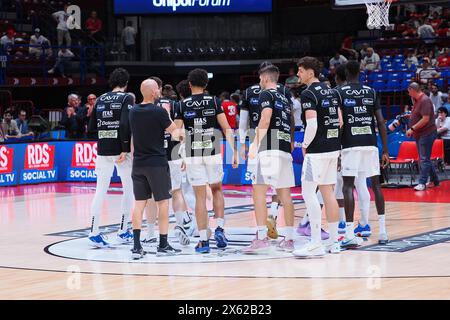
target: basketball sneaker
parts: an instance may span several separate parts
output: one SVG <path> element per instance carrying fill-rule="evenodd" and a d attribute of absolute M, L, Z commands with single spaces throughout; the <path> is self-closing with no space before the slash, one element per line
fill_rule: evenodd
<path fill-rule="evenodd" d="M 326 252 L 333 254 L 337 254 L 341 252 L 341 247 L 339 242 L 329 242 L 326 246 Z"/>
<path fill-rule="evenodd" d="M 90 242 L 94 247 L 101 248 L 110 247 L 110 244 L 106 241 L 107 237 L 102 233 L 100 233 L 96 235 L 90 234 L 88 238 L 88 239 Z"/>
<path fill-rule="evenodd" d="M 214 238 L 216 242 L 217 247 L 222 249 L 223 248 L 227 247 L 228 241 L 224 233 L 224 229 L 220 228 L 222 227 L 217 227 L 215 230 L 214 234 Z"/>
<path fill-rule="evenodd" d="M 341 247 L 344 248 L 355 248 L 361 246 L 361 245 L 363 242 L 363 240 L 362 239 L 358 237 L 354 237 L 350 239 L 346 237 L 345 236 L 341 243 Z"/>
<path fill-rule="evenodd" d="M 367 224 L 364 226 L 358 223 L 358 225 L 354 230 L 354 232 L 355 236 L 360 237 L 370 237 L 372 232 L 369 224 Z M 345 230 L 344 228 L 344 232 L 345 234 Z"/>
<path fill-rule="evenodd" d="M 174 231 L 175 231 L 175 235 L 181 245 L 186 246 L 190 244 L 190 240 L 189 237 L 183 227 L 176 225 Z"/>
<path fill-rule="evenodd" d="M 320 243 L 314 243 L 310 242 L 305 245 L 299 249 L 295 250 L 292 252 L 295 257 L 302 258 L 306 258 L 321 257 L 325 255 L 326 253 L 324 248 L 322 244 Z"/>
<path fill-rule="evenodd" d="M 117 234 L 116 238 L 119 243 L 124 244 L 131 243 L 133 240 L 133 234 L 131 231 L 131 229 L 129 229 L 124 232 L 119 231 Z"/>
<path fill-rule="evenodd" d="M 266 223 L 268 230 L 267 236 L 272 239 L 277 239 L 278 237 L 278 232 L 276 226 L 276 218 L 275 218 L 271 215 L 269 215 Z"/>
<path fill-rule="evenodd" d="M 267 253 L 270 249 L 270 244 L 269 239 L 267 236 L 264 240 L 254 239 L 250 245 L 242 249 L 242 253 L 246 254 L 250 254 Z"/>
<path fill-rule="evenodd" d="M 297 229 L 297 233 L 303 236 L 311 237 L 311 229 L 310 224 L 308 221 L 305 225 L 301 225 L 301 223 Z M 326 240 L 329 239 L 329 234 L 325 230 L 321 229 L 321 238 L 322 240 Z"/>
<path fill-rule="evenodd" d="M 158 246 L 156 254 L 156 256 L 171 256 L 179 254 L 183 250 L 179 249 L 176 249 L 169 245 L 171 244 L 167 243 L 168 244 L 164 247 Z"/>
<path fill-rule="evenodd" d="M 148 246 L 154 244 L 158 243 L 157 242 L 157 238 L 156 237 L 152 237 L 146 236 L 142 241 L 141 239 L 141 243 L 144 245 Z"/>
<path fill-rule="evenodd" d="M 134 248 L 131 250 L 132 254 L 132 256 L 131 254 L 133 260 L 138 260 L 142 258 L 143 258 L 146 253 L 143 249 L 142 247 L 137 249 Z"/>
<path fill-rule="evenodd" d="M 210 251 L 209 240 L 205 241 L 199 241 L 195 248 L 195 252 L 200 253 L 210 253 Z"/>
<path fill-rule="evenodd" d="M 388 237 L 386 233 L 382 233 L 384 234 L 380 234 L 379 237 L 378 243 L 381 245 L 386 245 L 389 241 Z"/>
<path fill-rule="evenodd" d="M 414 189 L 416 191 L 424 191 L 426 189 L 426 185 L 422 184 L 419 184 L 415 186 Z"/>
<path fill-rule="evenodd" d="M 295 242 L 291 239 L 292 240 L 285 240 L 283 239 L 277 246 L 277 250 L 281 251 L 292 252 L 295 250 L 294 243 Z"/>
<path fill-rule="evenodd" d="M 338 234 L 345 234 L 346 230 L 346 222 L 344 221 L 340 221 L 338 227 Z"/>

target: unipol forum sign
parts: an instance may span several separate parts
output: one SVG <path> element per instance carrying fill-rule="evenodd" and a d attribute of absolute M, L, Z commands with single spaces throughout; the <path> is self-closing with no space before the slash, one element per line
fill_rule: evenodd
<path fill-rule="evenodd" d="M 169 14 L 192 13 L 251 13 L 272 12 L 272 0 L 114 0 L 114 8 L 115 14 Z"/>

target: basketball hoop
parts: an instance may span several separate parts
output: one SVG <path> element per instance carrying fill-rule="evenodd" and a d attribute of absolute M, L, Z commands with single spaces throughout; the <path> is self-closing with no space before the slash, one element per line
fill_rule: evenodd
<path fill-rule="evenodd" d="M 396 1 L 394 0 L 364 0 L 367 8 L 368 19 L 367 22 L 367 27 L 370 29 L 379 29 L 384 26 L 385 27 L 389 27 L 389 10 L 392 2 Z"/>

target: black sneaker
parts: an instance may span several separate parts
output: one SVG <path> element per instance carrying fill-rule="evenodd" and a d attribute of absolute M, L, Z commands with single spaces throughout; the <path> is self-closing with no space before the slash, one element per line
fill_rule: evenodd
<path fill-rule="evenodd" d="M 180 249 L 176 249 L 170 246 L 170 244 L 168 244 L 164 247 L 158 246 L 156 256 L 171 256 L 179 254 L 181 251 Z"/>
<path fill-rule="evenodd" d="M 143 257 L 146 253 L 143 249 L 142 247 L 137 249 L 134 248 L 131 250 L 132 254 L 132 259 L 134 260 L 138 260 L 142 258 L 143 258 Z"/>

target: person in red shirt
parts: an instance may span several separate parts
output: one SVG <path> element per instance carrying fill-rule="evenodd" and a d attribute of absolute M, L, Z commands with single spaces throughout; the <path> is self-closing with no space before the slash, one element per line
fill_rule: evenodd
<path fill-rule="evenodd" d="M 231 128 L 233 129 L 237 129 L 237 124 L 236 117 L 238 113 L 237 112 L 237 104 L 234 100 L 230 100 L 230 94 L 227 92 L 222 92 L 219 97 L 222 103 L 222 106 L 228 122 Z"/>
<path fill-rule="evenodd" d="M 448 37 L 450 36 L 449 29 L 449 21 L 445 21 L 443 22 L 442 22 L 437 31 L 438 38 L 439 37 Z"/>
<path fill-rule="evenodd" d="M 435 31 L 438 29 L 442 22 L 442 19 L 440 18 L 438 13 L 436 12 L 434 12 L 433 15 L 433 19 L 431 21 L 431 25 Z"/>
<path fill-rule="evenodd" d="M 96 11 L 92 11 L 89 19 L 87 19 L 85 24 L 86 28 L 89 32 L 90 36 L 97 40 L 101 39 L 102 24 L 102 20 L 98 18 L 97 13 Z"/>
<path fill-rule="evenodd" d="M 437 61 L 437 66 L 440 67 L 450 67 L 450 58 L 449 49 L 447 48 L 445 48 L 443 53 L 438 56 Z"/>

